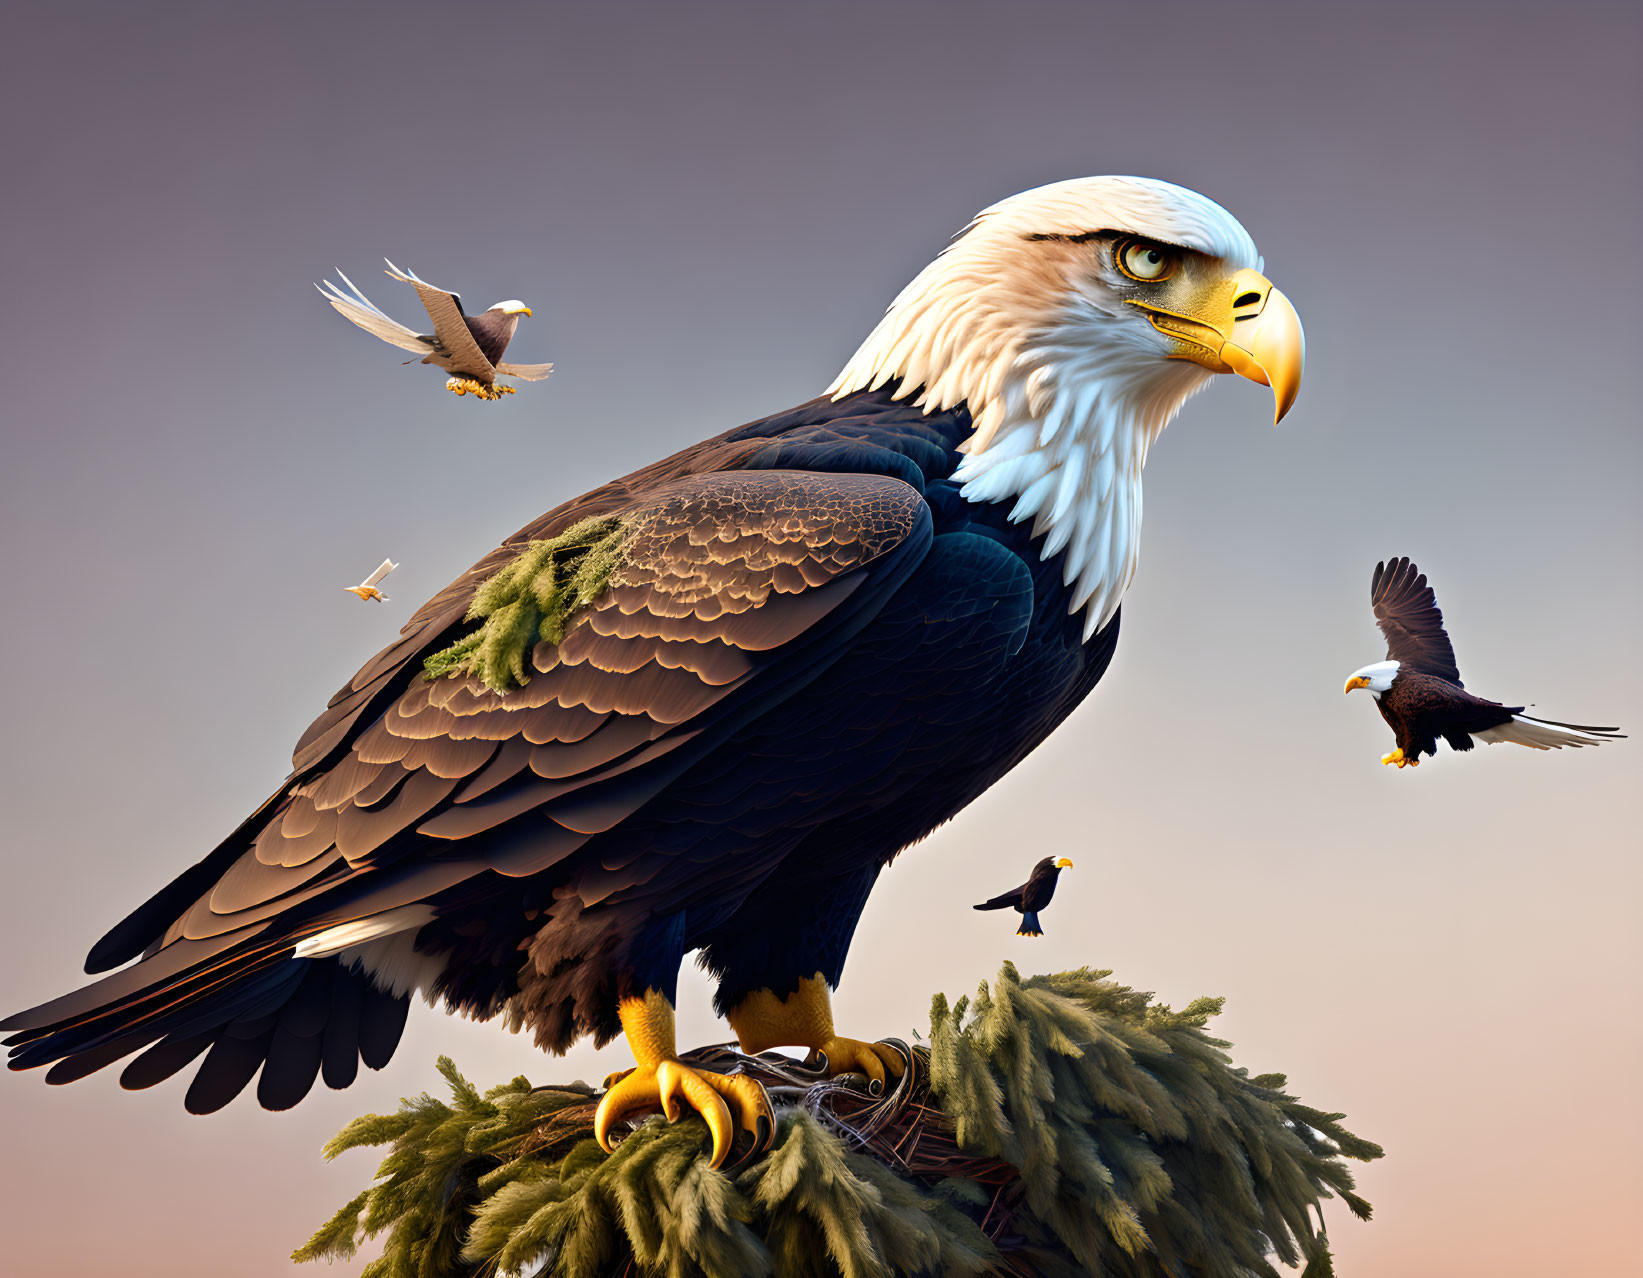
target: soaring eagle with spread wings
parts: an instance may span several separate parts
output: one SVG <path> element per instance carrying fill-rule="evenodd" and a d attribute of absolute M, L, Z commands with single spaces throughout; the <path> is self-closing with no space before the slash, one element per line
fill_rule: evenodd
<path fill-rule="evenodd" d="M 694 1107 L 708 1120 L 718 1163 L 741 1131 L 767 1140 L 772 1112 L 757 1083 L 680 1064 L 672 1032 L 677 969 L 691 950 L 718 980 L 716 1003 L 747 1052 L 797 1046 L 880 1082 L 903 1067 L 894 1049 L 839 1034 L 829 1008 L 867 894 L 895 854 L 955 814 L 1038 746 L 1103 677 L 1117 642 L 1119 603 L 1137 565 L 1143 464 L 1150 446 L 1187 398 L 1221 372 L 1271 385 L 1281 418 L 1300 385 L 1304 340 L 1295 310 L 1262 274 L 1252 239 L 1227 211 L 1195 192 L 1149 179 L 1099 176 L 1037 188 L 986 209 L 905 289 L 823 397 L 711 438 L 552 509 L 440 592 L 339 691 L 297 744 L 290 776 L 216 849 L 150 898 L 91 948 L 87 971 L 123 970 L 6 1021 L 14 1068 L 51 1065 L 48 1082 L 67 1082 L 136 1052 L 121 1082 L 142 1089 L 198 1062 L 184 1103 L 194 1113 L 219 1109 L 253 1080 L 266 1108 L 293 1106 L 319 1078 L 338 1088 L 394 1052 L 411 994 L 530 1031 L 550 1051 L 625 1031 L 637 1065 L 611 1083 L 597 1112 L 597 1136 L 644 1109 Z"/>
<path fill-rule="evenodd" d="M 1417 767 L 1422 753 L 1435 756 L 1439 737 L 1457 751 L 1472 750 L 1475 740 L 1487 743 L 1509 742 L 1540 750 L 1591 746 L 1622 737 L 1615 728 L 1567 724 L 1524 715 L 1525 705 L 1509 706 L 1478 697 L 1464 690 L 1441 612 L 1426 578 L 1406 556 L 1377 564 L 1372 577 L 1371 600 L 1375 618 L 1388 644 L 1387 659 L 1353 672 L 1343 691 L 1369 690 L 1381 715 L 1396 736 L 1396 749 L 1382 757 L 1382 764 Z"/>
<path fill-rule="evenodd" d="M 463 311 L 460 296 L 427 283 L 411 272 L 401 272 L 390 260 L 386 274 L 414 286 L 434 325 L 434 334 L 422 335 L 394 320 L 369 301 L 344 273 L 337 271 L 348 291 L 327 280 L 317 287 L 332 307 L 359 327 L 389 343 L 422 356 L 420 362 L 437 365 L 452 374 L 445 386 L 454 393 L 492 400 L 514 393 L 514 388 L 496 381 L 498 375 L 533 381 L 545 379 L 553 369 L 551 364 L 512 364 L 501 360 L 514 335 L 521 315 L 529 317 L 532 310 L 517 298 L 499 302 L 479 315 L 470 316 Z"/>

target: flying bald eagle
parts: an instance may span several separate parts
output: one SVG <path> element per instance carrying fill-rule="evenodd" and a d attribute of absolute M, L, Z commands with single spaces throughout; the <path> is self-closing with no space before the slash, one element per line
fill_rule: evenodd
<path fill-rule="evenodd" d="M 1371 599 L 1376 621 L 1388 643 L 1387 660 L 1354 671 L 1345 684 L 1345 693 L 1368 688 L 1381 715 L 1394 732 L 1398 748 L 1381 758 L 1382 764 L 1417 767 L 1421 754 L 1436 755 L 1439 736 L 1455 751 L 1472 750 L 1475 740 L 1487 743 L 1509 742 L 1540 750 L 1601 745 L 1606 740 L 1623 739 L 1615 728 L 1572 725 L 1523 715 L 1524 706 L 1506 706 L 1465 692 L 1440 610 L 1427 580 L 1406 556 L 1376 565 L 1371 583 Z"/>
<path fill-rule="evenodd" d="M 1296 311 L 1264 276 L 1245 228 L 1205 196 L 1157 180 L 1097 176 L 1034 189 L 986 209 L 905 288 L 824 396 L 709 439 L 552 509 L 440 592 L 338 692 L 297 744 L 291 775 L 216 849 L 149 899 L 91 949 L 88 972 L 135 964 L 6 1022 L 14 1069 L 52 1064 L 48 1082 L 70 1081 L 137 1051 L 121 1082 L 146 1088 L 200 1060 L 184 1102 L 195 1113 L 219 1109 L 254 1078 L 264 1107 L 290 1107 L 320 1078 L 339 1088 L 393 1053 L 412 993 L 531 1032 L 550 1051 L 625 1031 L 637 1064 L 605 1092 L 595 1134 L 640 1111 L 691 1105 L 709 1121 L 718 1163 L 740 1130 L 768 1140 L 772 1111 L 756 1082 L 679 1064 L 672 1031 L 677 969 L 691 950 L 718 980 L 716 1004 L 748 1053 L 786 1045 L 823 1052 L 832 1072 L 900 1073 L 895 1050 L 838 1034 L 829 1007 L 859 917 L 881 869 L 1015 767 L 1091 691 L 1114 654 L 1120 601 L 1137 565 L 1143 460 L 1184 401 L 1220 372 L 1271 385 L 1280 418 L 1299 388 L 1304 344 Z"/>
<path fill-rule="evenodd" d="M 513 387 L 495 381 L 498 375 L 533 381 L 545 379 L 553 369 L 551 364 L 509 364 L 501 359 L 514 334 L 521 315 L 531 316 L 531 309 L 516 298 L 500 302 L 477 316 L 466 315 L 459 295 L 430 285 L 411 272 L 402 272 L 390 261 L 385 274 L 414 286 L 434 324 L 433 335 L 421 335 L 394 320 L 370 302 L 345 274 L 337 270 L 348 292 L 328 280 L 317 286 L 332 307 L 359 327 L 389 343 L 422 356 L 421 363 L 434 364 L 452 374 L 445 387 L 458 395 L 472 394 L 488 401 L 516 392 Z"/>
<path fill-rule="evenodd" d="M 976 911 L 987 911 L 1012 907 L 1024 916 L 1016 935 L 1035 937 L 1044 935 L 1039 925 L 1038 912 L 1044 909 L 1052 900 L 1061 870 L 1072 867 L 1073 861 L 1064 857 L 1058 859 L 1045 857 L 1036 864 L 1025 883 L 1007 892 L 973 907 Z"/>

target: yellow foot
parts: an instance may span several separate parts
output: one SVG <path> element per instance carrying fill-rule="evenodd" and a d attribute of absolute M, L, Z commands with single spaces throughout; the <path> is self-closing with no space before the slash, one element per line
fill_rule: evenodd
<path fill-rule="evenodd" d="M 1394 765 L 1401 769 L 1406 766 L 1419 766 L 1419 757 L 1406 757 L 1401 747 L 1382 757 L 1381 761 L 1383 765 Z"/>
<path fill-rule="evenodd" d="M 907 1066 L 899 1052 L 888 1044 L 871 1043 L 836 1035 L 832 1021 L 829 990 L 820 973 L 800 981 L 794 993 L 779 999 L 769 988 L 753 991 L 727 1014 L 743 1051 L 752 1055 L 781 1046 L 810 1048 L 810 1062 L 825 1056 L 829 1076 L 859 1072 L 867 1077 L 872 1088 L 882 1092 L 888 1076 L 901 1077 Z"/>
<path fill-rule="evenodd" d="M 453 376 L 446 381 L 446 388 L 458 396 L 471 394 L 483 400 L 497 400 L 504 396 L 516 393 L 515 387 L 484 383 L 472 378 Z"/>
<path fill-rule="evenodd" d="M 875 1095 L 881 1093 L 887 1085 L 888 1078 L 899 1078 L 906 1072 L 906 1062 L 899 1051 L 888 1043 L 867 1042 L 835 1035 L 813 1050 L 813 1057 L 825 1063 L 828 1076 L 833 1077 L 846 1073 L 865 1074 Z"/>
<path fill-rule="evenodd" d="M 616 1074 L 607 1079 L 608 1089 L 595 1112 L 594 1136 L 608 1153 L 613 1149 L 609 1137 L 612 1127 L 633 1115 L 661 1110 L 670 1122 L 678 1121 L 682 1103 L 701 1114 L 712 1135 L 711 1166 L 719 1167 L 731 1150 L 738 1130 L 750 1133 L 755 1153 L 768 1147 L 774 1133 L 774 1114 L 763 1086 L 751 1078 L 696 1069 L 671 1058 Z"/>

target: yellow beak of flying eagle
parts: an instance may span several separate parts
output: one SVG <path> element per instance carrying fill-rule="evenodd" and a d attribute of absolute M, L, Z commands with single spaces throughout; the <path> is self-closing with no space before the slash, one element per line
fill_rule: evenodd
<path fill-rule="evenodd" d="M 1181 270 L 1152 297 L 1128 301 L 1146 313 L 1153 326 L 1177 344 L 1170 358 L 1189 359 L 1217 373 L 1234 373 L 1272 388 L 1275 402 L 1275 424 L 1286 415 L 1298 394 L 1304 365 L 1305 339 L 1299 316 L 1290 301 L 1260 272 L 1244 268 L 1229 276 L 1189 268 Z"/>
<path fill-rule="evenodd" d="M 1366 677 L 1360 675 L 1351 677 L 1345 684 L 1344 693 L 1348 694 L 1354 690 L 1370 687 L 1370 680 Z"/>

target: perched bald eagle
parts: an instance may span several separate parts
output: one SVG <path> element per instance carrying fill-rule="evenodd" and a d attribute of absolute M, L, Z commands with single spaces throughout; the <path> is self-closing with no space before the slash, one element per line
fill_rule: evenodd
<path fill-rule="evenodd" d="M 488 401 L 513 393 L 515 388 L 496 382 L 498 375 L 533 381 L 545 379 L 553 369 L 551 364 L 512 364 L 501 361 L 522 316 L 531 316 L 531 309 L 516 298 L 500 302 L 477 316 L 466 315 L 459 295 L 430 285 L 411 272 L 401 272 L 390 260 L 386 274 L 413 285 L 434 323 L 433 335 L 421 335 L 394 320 L 370 302 L 345 274 L 338 270 L 348 292 L 328 280 L 318 287 L 331 306 L 356 325 L 389 343 L 422 355 L 421 363 L 434 364 L 453 374 L 447 381 L 446 388 L 459 395 L 471 394 Z"/>
<path fill-rule="evenodd" d="M 898 1053 L 836 1032 L 828 1003 L 866 900 L 884 866 L 1015 767 L 1090 692 L 1113 656 L 1121 597 L 1135 570 L 1146 452 L 1186 399 L 1221 372 L 1271 385 L 1281 417 L 1298 391 L 1304 346 L 1296 311 L 1265 277 L 1244 227 L 1210 199 L 1162 181 L 1100 176 L 1036 188 L 986 209 L 905 289 L 823 397 L 703 441 L 551 510 L 441 591 L 338 693 L 297 744 L 291 775 L 216 849 L 148 900 L 90 950 L 88 972 L 135 964 L 6 1022 L 14 1069 L 54 1064 L 47 1081 L 66 1082 L 140 1050 L 121 1080 L 145 1088 L 202 1059 L 185 1097 L 192 1112 L 217 1110 L 258 1075 L 257 1098 L 270 1109 L 294 1105 L 320 1076 L 334 1088 L 389 1059 L 414 991 L 478 1018 L 501 1018 L 551 1050 L 625 1030 L 638 1066 L 610 1086 L 597 1113 L 598 1137 L 635 1111 L 688 1104 L 706 1117 L 721 1161 L 739 1129 L 767 1138 L 772 1114 L 756 1083 L 679 1064 L 672 1029 L 677 970 L 691 950 L 718 980 L 716 1003 L 749 1053 L 785 1045 L 824 1052 L 832 1071 L 899 1072 Z"/>
<path fill-rule="evenodd" d="M 1073 861 L 1064 857 L 1058 859 L 1045 857 L 1036 864 L 1025 883 L 972 908 L 979 911 L 1013 908 L 1023 915 L 1017 935 L 1036 937 L 1043 935 L 1039 925 L 1038 912 L 1044 909 L 1052 900 L 1061 870 L 1072 867 Z"/>
<path fill-rule="evenodd" d="M 1436 755 L 1440 736 L 1455 751 L 1472 750 L 1474 741 L 1515 743 L 1539 750 L 1598 745 L 1622 737 L 1615 728 L 1573 725 L 1523 715 L 1524 706 L 1507 706 L 1465 692 L 1440 610 L 1427 580 L 1406 556 L 1376 565 L 1371 584 L 1371 601 L 1376 620 L 1388 643 L 1387 660 L 1354 671 L 1345 684 L 1345 693 L 1368 688 L 1381 715 L 1394 732 L 1398 748 L 1380 759 L 1399 768 L 1418 766 L 1421 754 Z"/>

